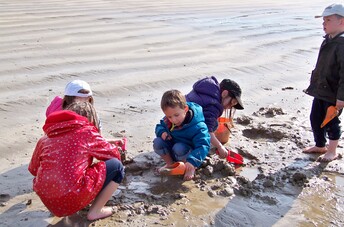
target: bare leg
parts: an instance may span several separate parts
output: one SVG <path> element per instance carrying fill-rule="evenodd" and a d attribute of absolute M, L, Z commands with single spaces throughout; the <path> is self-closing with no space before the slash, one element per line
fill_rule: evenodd
<path fill-rule="evenodd" d="M 104 218 L 112 215 L 112 208 L 110 207 L 105 207 L 106 202 L 108 201 L 114 192 L 115 192 L 119 185 L 113 181 L 110 181 L 108 185 L 99 193 L 93 202 L 91 206 L 87 215 L 87 219 L 90 220 L 94 220 Z"/>
<path fill-rule="evenodd" d="M 327 152 L 323 155 L 318 158 L 318 161 L 323 162 L 329 162 L 334 160 L 338 158 L 338 156 L 336 152 L 336 149 L 338 145 L 339 140 L 329 140 L 329 144 Z"/>
<path fill-rule="evenodd" d="M 161 158 L 165 161 L 166 165 L 163 167 L 161 168 L 171 167 L 174 163 L 173 159 L 172 158 L 169 154 L 164 154 L 166 155 L 162 155 Z"/>

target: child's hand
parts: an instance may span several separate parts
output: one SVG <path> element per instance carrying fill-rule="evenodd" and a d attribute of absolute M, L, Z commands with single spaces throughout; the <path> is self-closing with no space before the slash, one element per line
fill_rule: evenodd
<path fill-rule="evenodd" d="M 127 139 L 124 137 L 120 139 L 107 139 L 107 143 L 108 142 L 116 146 L 122 150 L 124 150 L 122 151 L 126 150 L 126 145 Z"/>
<path fill-rule="evenodd" d="M 219 157 L 223 159 L 227 157 L 228 153 L 227 149 L 222 145 L 217 149 L 217 152 L 219 156 Z"/>
<path fill-rule="evenodd" d="M 161 136 L 162 139 L 165 140 L 171 140 L 172 138 L 167 132 L 163 132 Z"/>
<path fill-rule="evenodd" d="M 108 142 L 112 144 L 117 146 L 121 146 L 122 142 L 122 140 L 120 139 L 106 139 L 107 141 Z"/>
<path fill-rule="evenodd" d="M 340 100 L 337 99 L 336 104 L 337 109 L 340 110 L 344 107 L 344 101 Z"/>

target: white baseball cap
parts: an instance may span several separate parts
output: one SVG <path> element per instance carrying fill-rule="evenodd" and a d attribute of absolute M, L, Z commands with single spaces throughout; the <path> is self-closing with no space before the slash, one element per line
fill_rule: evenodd
<path fill-rule="evenodd" d="M 336 14 L 340 16 L 344 17 L 344 6 L 341 4 L 333 4 L 325 8 L 322 14 L 323 15 L 317 16 L 314 17 L 317 18 L 328 16 L 334 15 Z"/>
<path fill-rule="evenodd" d="M 82 80 L 73 80 L 66 85 L 64 95 L 71 96 L 83 97 L 87 97 L 92 96 L 92 91 L 89 84 L 86 82 Z M 87 90 L 90 92 L 86 94 L 78 92 L 83 89 Z"/>

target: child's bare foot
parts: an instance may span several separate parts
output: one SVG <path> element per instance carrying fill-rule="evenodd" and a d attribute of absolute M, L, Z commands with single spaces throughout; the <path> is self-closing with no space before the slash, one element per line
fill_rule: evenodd
<path fill-rule="evenodd" d="M 187 181 L 191 180 L 195 177 L 194 176 L 195 171 L 193 170 L 189 171 L 186 171 L 184 175 L 184 180 Z"/>
<path fill-rule="evenodd" d="M 162 173 L 163 172 L 167 169 L 172 167 L 173 165 L 174 164 L 169 165 L 165 164 L 164 166 L 155 168 L 154 174 L 157 176 L 161 175 Z"/>
<path fill-rule="evenodd" d="M 195 167 L 191 164 L 187 162 L 185 165 L 186 169 L 185 170 L 184 178 L 182 178 L 186 181 L 192 180 L 194 177 L 195 171 Z"/>
<path fill-rule="evenodd" d="M 319 162 L 330 162 L 339 158 L 341 156 L 339 155 L 335 152 L 331 152 L 329 151 L 327 152 L 323 155 L 319 156 L 317 160 Z"/>
<path fill-rule="evenodd" d="M 312 146 L 310 147 L 308 147 L 302 150 L 304 151 L 301 152 L 305 153 L 309 153 L 310 154 L 314 153 L 318 153 L 322 154 L 327 152 L 327 148 L 326 147 L 322 147 Z"/>
<path fill-rule="evenodd" d="M 87 217 L 88 220 L 91 221 L 104 218 L 111 216 L 113 213 L 114 212 L 112 207 L 104 207 L 99 211 L 94 211 L 90 212 L 90 211 L 88 212 Z"/>

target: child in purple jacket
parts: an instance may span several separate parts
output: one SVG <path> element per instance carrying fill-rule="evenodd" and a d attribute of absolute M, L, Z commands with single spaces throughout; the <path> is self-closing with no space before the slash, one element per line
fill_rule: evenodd
<path fill-rule="evenodd" d="M 218 126 L 218 119 L 223 113 L 225 109 L 229 109 L 234 108 L 240 110 L 244 109 L 241 99 L 241 89 L 239 85 L 234 81 L 229 79 L 225 79 L 219 84 L 216 78 L 214 76 L 210 77 L 207 77 L 200 80 L 195 83 L 191 92 L 186 95 L 187 102 L 194 102 L 202 106 L 206 124 L 211 137 L 211 144 L 217 148 L 220 157 L 223 158 L 227 157 L 228 153 L 226 149 L 222 144 L 216 137 L 214 133 Z"/>

